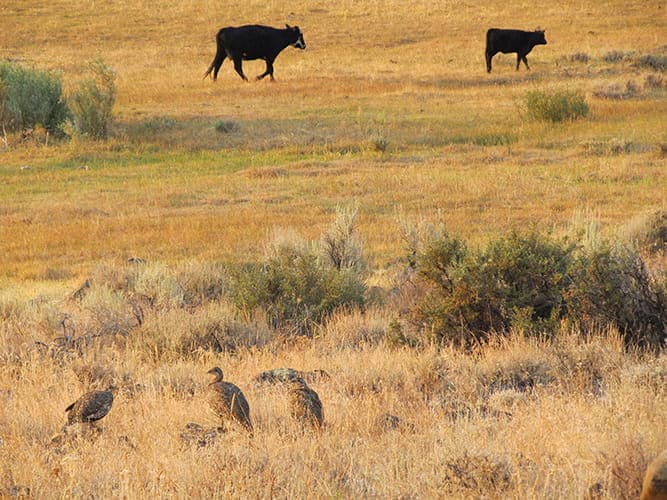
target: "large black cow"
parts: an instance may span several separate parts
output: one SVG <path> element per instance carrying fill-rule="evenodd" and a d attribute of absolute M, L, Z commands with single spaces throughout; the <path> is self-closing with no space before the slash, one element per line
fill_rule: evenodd
<path fill-rule="evenodd" d="M 518 70 L 522 59 L 527 69 L 529 68 L 526 56 L 532 50 L 535 45 L 547 44 L 545 37 L 544 30 L 526 31 L 511 29 L 498 29 L 492 28 L 487 31 L 486 40 L 486 60 L 487 72 L 491 73 L 492 65 L 491 61 L 494 55 L 499 52 L 506 53 L 517 53 L 517 61 L 516 70 Z"/>
<path fill-rule="evenodd" d="M 305 50 L 306 46 L 302 33 L 299 28 L 286 25 L 286 29 L 279 29 L 271 27 L 258 25 L 248 25 L 239 27 L 224 27 L 217 34 L 217 51 L 214 59 L 205 74 L 204 79 L 213 71 L 213 80 L 217 79 L 218 73 L 226 57 L 233 59 L 235 71 L 245 80 L 247 79 L 242 70 L 242 60 L 252 60 L 261 59 L 266 62 L 266 71 L 257 77 L 258 81 L 268 75 L 273 81 L 273 62 L 281 51 L 289 45 Z"/>

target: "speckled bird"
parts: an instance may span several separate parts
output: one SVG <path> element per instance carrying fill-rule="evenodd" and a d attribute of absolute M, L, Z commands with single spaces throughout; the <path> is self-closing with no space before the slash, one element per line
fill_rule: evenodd
<path fill-rule="evenodd" d="M 317 429 L 323 428 L 324 420 L 323 409 L 321 401 L 317 393 L 307 385 L 303 379 L 299 378 L 293 378 L 286 382 L 289 392 L 291 412 L 294 418 Z"/>
<path fill-rule="evenodd" d="M 113 392 L 116 388 L 112 386 L 108 390 L 102 391 L 91 391 L 86 393 L 77 400 L 68 406 L 65 410 L 68 415 L 67 425 L 71 425 L 77 423 L 91 423 L 100 420 L 109 413 L 113 403 Z"/>
<path fill-rule="evenodd" d="M 206 372 L 215 376 L 214 381 L 209 384 L 211 388 L 211 394 L 209 402 L 210 406 L 223 421 L 223 423 L 230 420 L 236 421 L 252 434 L 253 432 L 253 426 L 250 415 L 250 410 L 248 402 L 240 388 L 231 382 L 223 381 L 223 371 L 217 366 Z"/>

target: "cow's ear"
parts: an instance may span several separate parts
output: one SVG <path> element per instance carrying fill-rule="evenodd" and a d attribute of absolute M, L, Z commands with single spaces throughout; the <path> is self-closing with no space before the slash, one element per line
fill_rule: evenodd
<path fill-rule="evenodd" d="M 287 29 L 291 29 L 292 27 L 290 25 L 286 23 L 285 25 Z"/>

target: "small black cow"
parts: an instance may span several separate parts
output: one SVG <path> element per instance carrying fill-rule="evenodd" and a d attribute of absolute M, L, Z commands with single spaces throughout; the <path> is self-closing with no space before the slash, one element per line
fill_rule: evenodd
<path fill-rule="evenodd" d="M 306 46 L 302 33 L 298 27 L 293 27 L 286 24 L 286 29 L 280 29 L 259 25 L 249 25 L 238 27 L 227 27 L 220 29 L 217 35 L 217 51 L 214 59 L 205 74 L 204 79 L 213 71 L 213 80 L 217 80 L 218 73 L 226 57 L 234 61 L 234 68 L 243 80 L 247 80 L 242 69 L 242 60 L 252 60 L 261 59 L 266 62 L 266 71 L 257 77 L 257 81 L 269 75 L 273 82 L 273 62 L 281 51 L 289 45 L 305 50 Z"/>
<path fill-rule="evenodd" d="M 491 73 L 492 65 L 491 61 L 494 55 L 499 52 L 506 53 L 517 53 L 517 61 L 516 70 L 518 70 L 522 59 L 527 69 L 529 68 L 526 56 L 532 50 L 535 45 L 547 45 L 544 30 L 526 31 L 511 29 L 496 29 L 492 28 L 487 31 L 486 40 L 486 60 L 487 72 Z"/>

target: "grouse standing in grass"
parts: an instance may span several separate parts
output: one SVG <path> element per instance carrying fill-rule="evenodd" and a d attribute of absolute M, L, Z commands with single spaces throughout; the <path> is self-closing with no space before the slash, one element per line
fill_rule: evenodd
<path fill-rule="evenodd" d="M 321 429 L 324 422 L 323 410 L 321 401 L 317 393 L 307 385 L 303 379 L 295 377 L 288 380 L 286 384 L 289 390 L 290 404 L 292 416 L 298 420 L 317 429 Z"/>
<path fill-rule="evenodd" d="M 109 413 L 113 403 L 113 392 L 116 388 L 112 386 L 108 390 L 102 391 L 95 391 L 87 392 L 76 401 L 69 405 L 65 410 L 68 414 L 68 418 L 67 425 L 71 425 L 77 423 L 91 423 L 100 420 Z"/>
<path fill-rule="evenodd" d="M 223 371 L 218 367 L 213 367 L 208 373 L 214 375 L 215 379 L 210 385 L 212 390 L 209 402 L 211 407 L 224 422 L 231 420 L 235 421 L 244 427 L 252 436 L 253 430 L 253 426 L 250 415 L 249 405 L 243 393 L 239 387 L 232 383 L 223 381 Z"/>

